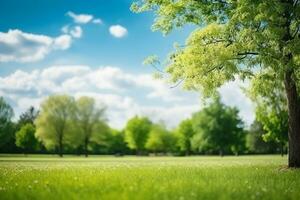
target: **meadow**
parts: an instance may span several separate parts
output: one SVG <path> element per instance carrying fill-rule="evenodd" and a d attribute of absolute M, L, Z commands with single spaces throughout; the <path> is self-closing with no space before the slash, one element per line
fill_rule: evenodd
<path fill-rule="evenodd" d="M 90 199 L 115 200 L 136 199 L 147 200 L 156 199 L 161 200 L 165 199 L 176 200 L 213 199 L 300 199 L 300 170 L 286 169 L 287 158 L 276 155 L 270 156 L 228 156 L 222 158 L 215 156 L 175 157 L 116 157 L 92 156 L 88 158 L 71 156 L 62 158 L 51 156 L 19 156 L 1 155 L 0 160 L 0 199 L 56 199 Z"/>

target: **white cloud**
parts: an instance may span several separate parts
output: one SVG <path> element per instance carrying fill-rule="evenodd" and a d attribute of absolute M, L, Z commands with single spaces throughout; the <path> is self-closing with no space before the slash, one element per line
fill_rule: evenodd
<path fill-rule="evenodd" d="M 62 27 L 61 30 L 63 33 L 68 34 L 75 38 L 80 38 L 82 37 L 83 31 L 81 27 L 79 26 L 75 26 L 71 27 L 68 25 L 66 25 Z"/>
<path fill-rule="evenodd" d="M 64 34 L 66 35 L 62 35 L 54 39 L 54 46 L 53 44 L 54 49 L 59 49 L 64 50 L 68 49 L 71 45 L 72 39 L 70 35 Z"/>
<path fill-rule="evenodd" d="M 114 37 L 121 38 L 127 35 L 128 33 L 127 29 L 124 27 L 120 25 L 114 25 L 110 26 L 109 30 L 110 34 L 114 36 Z"/>
<path fill-rule="evenodd" d="M 0 32 L 0 62 L 9 62 L 13 61 L 18 62 L 32 62 L 37 61 L 42 59 L 53 50 L 64 50 L 69 48 L 72 42 L 71 36 L 67 35 L 61 35 L 55 38 L 48 36 L 22 32 L 21 30 L 15 29 L 14 30 L 10 30 L 6 33 L 4 32 Z"/>
<path fill-rule="evenodd" d="M 85 24 L 90 22 L 93 18 L 93 15 L 87 14 L 76 14 L 73 12 L 69 11 L 68 13 L 67 11 L 67 15 L 73 19 L 75 23 L 81 24 Z"/>
<path fill-rule="evenodd" d="M 75 26 L 74 28 L 70 30 L 70 34 L 75 38 L 80 38 L 81 37 L 83 32 L 81 27 L 79 26 Z"/>
<path fill-rule="evenodd" d="M 123 128 L 127 120 L 137 114 L 147 116 L 156 122 L 160 120 L 165 121 L 168 127 L 175 127 L 181 120 L 191 116 L 192 113 L 200 110 L 200 99 L 198 93 L 185 92 L 180 90 L 180 88 L 170 89 L 168 85 L 162 81 L 153 79 L 150 74 L 136 74 L 128 73 L 120 68 L 108 66 L 104 67 L 93 68 L 83 65 L 77 65 L 75 66 L 54 66 L 40 70 L 34 70 L 30 72 L 26 72 L 19 70 L 5 77 L 0 77 L 0 93 L 9 99 L 18 114 L 23 111 L 31 105 L 38 105 L 48 95 L 58 93 L 66 93 L 78 97 L 84 95 L 90 96 L 96 99 L 99 104 L 104 104 L 108 107 L 107 114 L 110 125 L 117 128 Z M 223 99 L 226 104 L 238 106 L 241 110 L 241 116 L 246 119 L 253 114 L 249 101 L 241 92 L 234 82 L 221 89 Z M 234 93 L 234 97 L 229 96 Z"/>
<path fill-rule="evenodd" d="M 92 21 L 94 24 L 103 24 L 102 20 L 99 18 L 95 19 Z"/>

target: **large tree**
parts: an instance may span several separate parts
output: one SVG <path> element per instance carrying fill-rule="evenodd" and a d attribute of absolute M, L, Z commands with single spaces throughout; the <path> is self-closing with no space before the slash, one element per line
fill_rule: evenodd
<path fill-rule="evenodd" d="M 76 118 L 74 126 L 78 127 L 77 128 L 77 131 L 82 138 L 84 151 L 86 158 L 88 155 L 88 146 L 92 139 L 94 139 L 96 134 L 105 131 L 105 133 L 108 129 L 108 126 L 106 126 L 106 120 L 104 115 L 105 113 L 105 108 L 103 107 L 97 107 L 97 106 L 94 99 L 92 98 L 83 96 L 79 98 L 76 102 Z"/>
<path fill-rule="evenodd" d="M 193 115 L 193 125 L 195 132 L 193 140 L 193 147 L 198 149 L 203 152 L 207 152 L 214 153 L 218 152 L 222 156 L 227 153 L 240 153 L 243 149 L 245 142 L 245 133 L 243 129 L 243 123 L 238 114 L 238 110 L 234 107 L 230 107 L 225 105 L 221 103 L 220 98 L 216 98 L 216 100 L 209 105 Z"/>
<path fill-rule="evenodd" d="M 175 51 L 169 58 L 166 70 L 170 75 L 170 79 L 175 82 L 182 80 L 185 88 L 200 90 L 206 95 L 210 95 L 226 82 L 239 78 L 254 78 L 262 74 L 267 74 L 273 78 L 281 81 L 284 85 L 288 105 L 289 133 L 289 167 L 300 167 L 300 103 L 299 99 L 300 53 L 300 0 L 294 0 L 182 0 L 137 0 L 132 6 L 133 10 L 137 12 L 153 10 L 157 17 L 153 26 L 154 30 L 160 30 L 164 33 L 168 33 L 175 27 L 181 27 L 188 23 L 196 26 L 196 30 L 190 35 L 185 45 L 177 47 Z M 264 80 L 264 76 L 260 77 Z"/>
<path fill-rule="evenodd" d="M 66 95 L 53 95 L 44 100 L 41 105 L 40 112 L 36 120 L 36 135 L 38 139 L 42 141 L 46 148 L 51 149 L 55 148 L 58 152 L 59 156 L 63 157 L 64 146 L 67 142 L 70 135 L 75 133 L 73 129 L 72 123 L 74 120 L 76 107 L 74 98 Z"/>
<path fill-rule="evenodd" d="M 147 141 L 149 134 L 149 133 L 151 129 L 152 123 L 149 119 L 145 117 L 141 117 L 135 116 L 128 121 L 125 130 L 125 139 L 127 143 L 129 148 L 135 150 L 137 155 L 140 155 L 145 148 L 145 145 Z"/>

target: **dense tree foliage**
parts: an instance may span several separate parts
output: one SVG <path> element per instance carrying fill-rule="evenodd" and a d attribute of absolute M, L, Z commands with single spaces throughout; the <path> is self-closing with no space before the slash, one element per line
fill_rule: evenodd
<path fill-rule="evenodd" d="M 179 125 L 176 131 L 177 140 L 177 144 L 180 150 L 180 151 L 185 153 L 185 155 L 189 155 L 191 152 L 192 146 L 192 142 L 191 140 L 195 132 L 193 128 L 193 123 L 191 119 L 185 119 L 187 120 L 183 120 Z"/>
<path fill-rule="evenodd" d="M 128 121 L 125 130 L 125 139 L 128 144 L 128 147 L 131 149 L 136 150 L 136 153 L 140 155 L 145 148 L 145 145 L 147 141 L 151 127 L 152 123 L 149 119 L 145 117 L 140 117 L 136 116 L 134 117 Z"/>
<path fill-rule="evenodd" d="M 72 97 L 65 95 L 54 95 L 47 98 L 41 105 L 41 109 L 39 114 L 36 120 L 36 135 L 42 142 L 46 147 L 48 149 L 53 149 L 53 148 L 57 150 L 59 155 L 63 156 L 64 145 L 68 142 L 69 137 L 74 130 L 74 126 L 71 125 L 74 119 L 76 110 L 75 101 Z"/>
<path fill-rule="evenodd" d="M 15 126 L 13 122 L 11 121 L 14 114 L 12 107 L 5 101 L 3 97 L 0 97 L 0 148 L 2 152 L 4 152 L 12 150 L 14 146 L 15 135 L 14 130 L 15 132 Z"/>
<path fill-rule="evenodd" d="M 263 137 L 266 133 L 266 132 L 263 128 L 263 126 L 259 121 L 255 120 L 251 125 L 246 138 L 246 146 L 250 154 L 251 153 L 266 154 L 266 153 L 270 154 L 279 152 L 278 151 L 278 143 L 272 140 L 264 140 Z"/>
<path fill-rule="evenodd" d="M 193 138 L 193 148 L 198 150 L 201 152 L 207 152 L 214 153 L 218 152 L 221 156 L 225 154 L 232 153 L 237 153 L 242 152 L 244 143 L 245 134 L 243 130 L 243 124 L 242 120 L 238 117 L 238 111 L 236 108 L 228 107 L 221 103 L 220 98 L 216 98 L 216 100 L 209 105 L 193 115 L 193 124 L 195 132 L 196 132 Z"/>
<path fill-rule="evenodd" d="M 33 121 L 36 117 L 37 112 L 31 107 L 21 115 L 16 125 L 11 120 L 13 113 L 12 108 L 4 101 L 2 101 L 2 113 L 9 125 L 6 132 L 1 132 L 1 137 L 10 139 L 1 147 L 0 152 L 11 153 L 52 153 L 59 148 L 59 131 L 58 127 L 64 126 L 62 140 L 63 148 L 57 153 L 77 154 L 77 155 L 89 153 L 92 154 L 104 154 L 125 155 L 137 153 L 138 154 L 147 154 L 151 153 L 158 154 L 188 155 L 193 154 L 212 154 L 263 153 L 276 153 L 280 152 L 281 146 L 277 139 L 269 139 L 269 135 L 277 136 L 276 129 L 268 129 L 263 127 L 269 125 L 256 120 L 251 126 L 249 130 L 243 130 L 243 122 L 239 119 L 237 109 L 226 106 L 218 98 L 206 107 L 193 115 L 191 119 L 186 119 L 179 123 L 178 127 L 172 131 L 165 126 L 163 122 L 153 123 L 147 118 L 143 117 L 135 117 L 129 120 L 125 129 L 121 130 L 112 129 L 107 124 L 105 117 L 105 110 L 101 103 L 97 107 L 94 99 L 87 97 L 81 97 L 75 101 L 72 97 L 64 95 L 55 95 L 46 99 L 42 104 L 40 113 L 34 124 Z M 247 134 L 247 138 L 245 141 L 245 134 Z M 86 137 L 88 137 L 88 142 L 86 143 Z M 272 105 L 266 104 L 272 108 Z M 42 145 L 46 145 L 47 149 Z M 16 129 L 16 126 L 21 128 Z M 35 124 L 37 125 L 37 132 Z"/>
<path fill-rule="evenodd" d="M 22 149 L 24 153 L 31 153 L 38 149 L 38 142 L 35 136 L 35 132 L 36 130 L 34 125 L 30 123 L 26 123 L 28 124 L 23 125 L 20 130 L 16 132 L 16 145 Z"/>
<path fill-rule="evenodd" d="M 153 124 L 150 131 L 149 136 L 145 145 L 146 149 L 147 149 L 150 151 L 156 153 L 154 154 L 161 152 L 163 153 L 172 152 L 172 148 L 173 148 L 175 144 L 174 145 L 175 140 L 173 135 L 167 130 L 164 124 Z"/>
<path fill-rule="evenodd" d="M 80 97 L 76 102 L 76 117 L 74 127 L 76 127 L 77 134 L 82 138 L 82 143 L 86 158 L 88 155 L 88 145 L 90 144 L 91 140 L 97 140 L 97 134 L 101 134 L 101 131 L 104 132 L 108 130 L 108 128 L 106 125 L 104 115 L 105 109 L 106 108 L 102 107 L 101 108 L 97 107 L 94 99 L 89 97 Z"/>
<path fill-rule="evenodd" d="M 176 47 L 176 49 L 169 58 L 166 70 L 169 74 L 172 82 L 183 80 L 184 88 L 198 90 L 209 96 L 215 93 L 216 89 L 226 82 L 231 81 L 237 78 L 243 79 L 247 78 L 255 83 L 258 79 L 263 84 L 270 79 L 280 81 L 284 86 L 288 109 L 289 135 L 289 167 L 300 167 L 300 104 L 299 95 L 300 83 L 299 79 L 300 71 L 300 1 L 296 0 L 243 0 L 239 1 L 227 0 L 209 0 L 205 1 L 187 0 L 138 0 L 131 6 L 134 12 L 154 11 L 157 17 L 153 26 L 154 30 L 161 30 L 164 34 L 168 33 L 175 27 L 181 27 L 188 23 L 196 26 L 196 30 L 188 37 L 185 45 Z"/>

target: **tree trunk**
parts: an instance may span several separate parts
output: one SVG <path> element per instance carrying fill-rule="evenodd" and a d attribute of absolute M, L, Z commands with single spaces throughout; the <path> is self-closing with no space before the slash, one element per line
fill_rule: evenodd
<path fill-rule="evenodd" d="M 289 140 L 288 143 L 289 147 L 288 154 L 288 166 L 290 167 L 294 167 L 299 168 L 300 166 L 300 108 L 297 90 L 296 83 L 294 79 L 294 72 L 292 68 L 285 73 L 285 87 L 288 103 L 289 128 L 288 135 Z"/>

